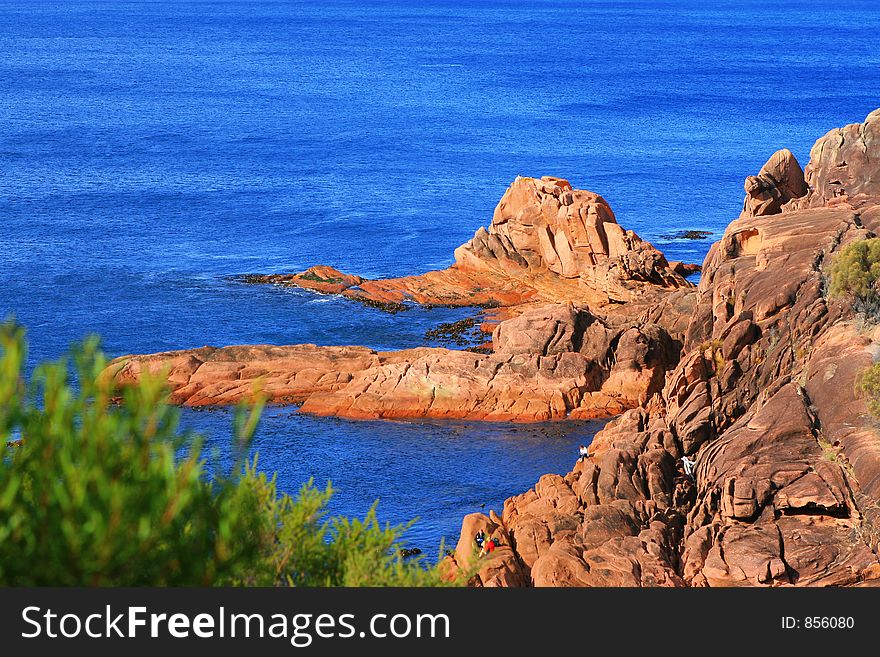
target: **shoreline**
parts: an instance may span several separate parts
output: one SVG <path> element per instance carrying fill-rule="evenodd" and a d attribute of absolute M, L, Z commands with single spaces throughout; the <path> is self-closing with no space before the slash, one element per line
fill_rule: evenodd
<path fill-rule="evenodd" d="M 870 157 L 880 145 L 880 110 L 871 113 L 864 123 L 833 130 L 816 142 L 804 172 L 790 151 L 777 151 L 757 175 L 746 178 L 744 209 L 706 256 L 695 309 L 688 327 L 681 360 L 668 377 L 656 407 L 629 410 L 597 434 L 586 458 L 563 477 L 544 475 L 532 489 L 506 500 L 502 513 L 467 515 L 451 567 L 469 564 L 473 536 L 479 531 L 498 538 L 502 547 L 481 564 L 473 586 L 670 586 L 674 587 L 781 586 L 880 586 L 880 432 L 854 382 L 874 361 L 880 330 L 861 326 L 849 301 L 827 296 L 827 265 L 842 248 L 880 234 L 880 158 Z M 685 457 L 693 464 L 692 476 L 683 465 Z"/>
<path fill-rule="evenodd" d="M 588 457 L 565 476 L 545 475 L 532 490 L 507 500 L 501 513 L 467 515 L 451 566 L 469 564 L 472 536 L 480 529 L 502 546 L 481 564 L 474 586 L 751 586 L 880 584 L 880 436 L 853 384 L 858 373 L 870 363 L 878 338 L 855 330 L 853 308 L 827 296 L 824 264 L 845 245 L 880 234 L 880 151 L 880 109 L 863 122 L 832 131 L 816 142 L 805 170 L 789 150 L 778 150 L 757 174 L 745 179 L 742 212 L 707 253 L 698 287 L 687 282 L 655 247 L 619 225 L 605 199 L 558 178 L 517 178 L 503 195 L 490 224 L 457 250 L 452 267 L 416 276 L 370 281 L 323 266 L 258 281 L 287 284 L 376 304 L 445 303 L 466 306 L 498 302 L 490 354 L 435 348 L 380 352 L 357 347 L 271 346 L 213 347 L 115 359 L 104 374 L 124 386 L 147 372 L 164 372 L 176 404 L 230 404 L 253 395 L 256 382 L 271 399 L 302 401 L 301 413 L 360 419 L 446 418 L 525 422 L 617 416 L 595 438 Z M 693 478 L 682 467 L 685 456 L 696 463 Z"/>

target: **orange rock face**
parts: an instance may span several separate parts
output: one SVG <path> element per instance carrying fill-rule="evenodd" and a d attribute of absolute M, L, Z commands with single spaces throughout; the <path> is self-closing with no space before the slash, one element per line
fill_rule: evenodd
<path fill-rule="evenodd" d="M 545 301 L 583 301 L 587 302 L 628 301 L 657 292 L 656 288 L 671 289 L 690 285 L 671 269 L 664 256 L 652 246 L 618 224 L 610 207 L 602 197 L 589 191 L 573 189 L 567 180 L 548 177 L 537 179 L 519 177 L 507 190 L 496 208 L 489 229 L 479 229 L 472 240 L 455 250 L 456 268 L 477 271 L 487 271 L 511 277 L 531 285 Z"/>
<path fill-rule="evenodd" d="M 797 208 L 827 206 L 843 200 L 856 204 L 872 197 L 880 196 L 880 166 L 875 155 L 880 134 L 880 108 L 869 114 L 863 123 L 850 125 L 832 130 L 815 144 L 811 150 L 810 163 L 805 170 L 806 182 L 811 191 L 802 201 L 796 204 Z"/>
<path fill-rule="evenodd" d="M 447 349 L 425 348 L 391 352 L 377 352 L 361 347 L 319 347 L 311 344 L 280 347 L 263 345 L 200 349 L 115 359 L 106 372 L 122 385 L 135 381 L 145 372 L 164 373 L 172 389 L 171 402 L 194 406 L 232 404 L 260 393 L 273 402 L 301 404 L 301 413 L 362 419 L 437 418 L 529 422 L 579 417 L 607 417 L 637 405 L 661 390 L 665 372 L 678 353 L 664 328 L 653 325 L 640 327 L 607 325 L 586 311 L 567 306 L 551 305 L 532 309 L 526 314 L 498 325 L 499 351 L 488 355 Z M 524 343 L 517 327 L 528 324 L 531 328 Z M 555 339 L 557 333 L 567 336 L 566 340 Z M 505 341 L 508 332 L 517 339 Z"/>
<path fill-rule="evenodd" d="M 781 212 L 783 205 L 795 199 L 799 199 L 807 194 L 808 188 L 804 178 L 804 173 L 794 155 L 787 149 L 782 149 L 774 154 L 762 168 L 758 175 L 747 177 L 744 184 L 746 195 L 743 210 L 743 216 L 761 216 Z"/>
<path fill-rule="evenodd" d="M 624 301 L 656 302 L 668 289 L 687 288 L 691 285 L 669 265 L 662 253 L 617 223 L 613 212 L 603 198 L 591 192 L 573 189 L 564 179 L 545 177 L 540 179 L 519 177 L 509 187 L 496 208 L 488 229 L 480 228 L 471 240 L 455 250 L 455 264 L 449 268 L 416 276 L 370 281 L 344 275 L 329 267 L 314 267 L 300 274 L 250 277 L 252 281 L 292 285 L 322 291 L 336 291 L 352 299 L 394 307 L 409 302 L 427 305 L 489 306 L 515 306 L 526 303 L 554 303 L 570 301 L 597 306 Z M 335 287 L 317 286 L 315 278 L 332 279 Z"/>
<path fill-rule="evenodd" d="M 825 297 L 825 265 L 843 245 L 880 234 L 880 145 L 876 136 L 880 112 L 873 112 L 865 123 L 833 131 L 816 143 L 804 178 L 792 154 L 780 150 L 746 186 L 745 209 L 707 256 L 678 365 L 666 377 L 663 392 L 643 408 L 629 410 L 596 436 L 588 457 L 564 477 L 547 475 L 532 490 L 506 500 L 499 529 L 509 534 L 520 568 L 534 586 L 860 586 L 880 584 L 880 432 L 855 389 L 856 378 L 880 354 L 880 331 L 855 318 L 849 304 Z M 693 460 L 693 477 L 686 474 L 682 457 Z M 569 339 L 557 330 L 558 343 Z"/>

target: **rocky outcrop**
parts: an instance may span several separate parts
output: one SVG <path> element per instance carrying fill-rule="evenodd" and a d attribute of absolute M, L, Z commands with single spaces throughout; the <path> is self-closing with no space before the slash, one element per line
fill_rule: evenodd
<path fill-rule="evenodd" d="M 546 177 L 539 179 L 519 177 L 512 183 L 498 204 L 488 229 L 479 229 L 472 240 L 455 250 L 456 268 L 468 271 L 485 271 L 508 276 L 532 284 L 540 296 L 549 301 L 584 300 L 588 302 L 625 301 L 656 292 L 656 288 L 671 289 L 688 286 L 684 279 L 672 270 L 662 253 L 630 231 L 624 229 L 618 224 L 610 207 L 602 197 L 589 191 L 573 189 L 568 181 L 558 178 Z M 566 283 L 576 283 L 577 292 L 567 289 Z"/>
<path fill-rule="evenodd" d="M 391 311 L 405 310 L 410 303 L 428 306 L 471 306 L 491 308 L 514 307 L 540 299 L 536 290 L 513 278 L 485 271 L 469 271 L 454 267 L 443 270 L 432 271 L 422 275 L 378 280 L 369 280 L 345 274 L 331 267 L 317 266 L 297 274 L 247 275 L 243 280 L 249 283 L 264 283 L 298 287 L 315 291 L 335 293 L 368 305 Z M 326 285 L 312 279 L 312 275 L 316 270 L 324 272 L 335 272 L 329 275 L 331 280 L 340 282 Z"/>
<path fill-rule="evenodd" d="M 231 404 L 253 396 L 257 388 L 274 403 L 300 403 L 302 413 L 360 418 L 450 418 L 484 420 L 537 421 L 571 418 L 609 417 L 646 402 L 662 389 L 665 372 L 675 365 L 696 295 L 693 286 L 672 269 L 661 252 L 618 224 L 608 204 L 597 194 L 575 189 L 564 179 L 517 178 L 500 200 L 488 229 L 480 228 L 472 240 L 456 250 L 453 267 L 416 276 L 370 282 L 321 265 L 296 275 L 248 276 L 246 282 L 289 284 L 323 293 L 334 293 L 390 309 L 401 309 L 408 303 L 487 306 L 493 309 L 480 328 L 493 333 L 492 354 L 428 348 L 379 353 L 363 349 L 298 345 L 285 347 L 251 346 L 201 349 L 117 359 L 108 370 L 121 385 L 136 381 L 143 371 L 166 372 L 174 402 L 189 405 Z"/>
<path fill-rule="evenodd" d="M 573 302 L 598 307 L 614 302 L 656 303 L 668 289 L 691 287 L 682 276 L 690 270 L 671 267 L 661 252 L 618 224 L 606 200 L 591 192 L 573 189 L 568 181 L 554 177 L 534 178 L 519 177 L 510 185 L 496 208 L 490 226 L 478 230 L 472 239 L 455 250 L 455 263 L 449 268 L 420 275 L 371 281 L 345 275 L 329 267 L 316 267 L 295 275 L 249 276 L 248 281 L 292 285 L 322 291 L 334 291 L 350 298 L 394 309 L 407 304 L 506 307 L 529 303 Z"/>
<path fill-rule="evenodd" d="M 512 549 L 510 537 L 497 516 L 492 512 L 489 516 L 474 513 L 466 516 L 463 522 L 463 532 L 454 552 L 454 562 L 456 566 L 464 566 L 469 570 L 476 568 L 477 572 L 470 583 L 475 586 L 488 587 L 526 586 L 527 580 L 522 568 Z M 486 540 L 493 539 L 498 546 L 495 550 L 481 557 L 474 542 L 465 537 L 473 537 L 480 531 L 484 532 Z M 454 575 L 454 571 L 450 571 L 450 575 Z"/>
<path fill-rule="evenodd" d="M 855 390 L 855 378 L 880 354 L 880 330 L 866 329 L 847 304 L 826 297 L 825 264 L 845 245 L 880 233 L 880 197 L 875 186 L 880 178 L 880 144 L 874 137 L 880 113 L 874 112 L 865 123 L 830 132 L 813 149 L 803 188 L 796 160 L 785 151 L 778 152 L 747 187 L 744 211 L 710 250 L 684 336 L 683 357 L 666 377 L 663 392 L 645 407 L 629 410 L 597 435 L 586 458 L 564 477 L 544 476 L 532 490 L 506 500 L 499 527 L 509 534 L 517 562 L 530 585 L 577 586 L 627 585 L 642 586 L 859 586 L 880 584 L 880 431 Z M 695 460 L 694 477 L 684 474 L 682 456 Z"/>
<path fill-rule="evenodd" d="M 532 308 L 522 316 L 501 323 L 496 330 L 497 351 L 490 355 L 431 347 L 382 353 L 360 347 L 319 347 L 311 344 L 280 347 L 262 345 L 199 349 L 119 358 L 110 363 L 106 374 L 122 386 L 136 381 L 146 372 L 165 376 L 171 388 L 171 402 L 192 406 L 232 404 L 262 393 L 272 402 L 301 404 L 300 412 L 362 419 L 423 417 L 526 422 L 576 418 L 607 417 L 639 405 L 662 389 L 665 371 L 674 364 L 679 352 L 666 330 L 656 325 L 608 325 L 585 310 L 562 304 Z"/>
<path fill-rule="evenodd" d="M 255 283 L 265 283 L 292 284 L 305 289 L 327 294 L 340 294 L 351 288 L 365 282 L 362 277 L 346 274 L 332 267 L 321 265 L 316 265 L 303 272 L 289 276 L 280 275 L 254 276 L 246 277 L 246 282 Z"/>
<path fill-rule="evenodd" d="M 608 424 L 592 443 L 590 459 L 582 461 L 566 476 L 544 475 L 534 489 L 505 501 L 500 528 L 505 531 L 514 549 L 508 568 L 513 571 L 517 564 L 530 583 L 537 586 L 684 586 L 676 547 L 681 538 L 685 524 L 686 502 L 693 497 L 692 484 L 676 470 L 676 459 L 663 445 L 673 446 L 671 433 L 662 428 L 662 420 L 652 420 L 645 410 L 635 409 Z M 464 525 L 460 544 L 472 536 Z"/>
<path fill-rule="evenodd" d="M 880 139 L 880 108 L 869 114 L 863 123 L 850 125 L 832 130 L 816 142 L 810 153 L 810 162 L 805 171 L 807 183 L 810 189 L 809 194 L 794 206 L 799 209 L 829 206 L 842 201 L 857 205 L 870 198 L 880 196 L 880 163 L 877 158 Z"/>
<path fill-rule="evenodd" d="M 805 196 L 808 190 L 803 171 L 795 156 L 787 149 L 782 149 L 773 154 L 757 175 L 747 177 L 744 184 L 746 195 L 742 216 L 760 216 L 782 212 L 782 206 L 791 201 Z"/>

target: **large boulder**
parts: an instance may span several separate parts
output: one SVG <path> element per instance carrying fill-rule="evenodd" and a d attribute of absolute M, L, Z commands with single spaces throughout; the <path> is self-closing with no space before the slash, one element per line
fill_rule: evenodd
<path fill-rule="evenodd" d="M 743 210 L 743 216 L 759 216 L 780 213 L 784 204 L 807 195 L 808 189 L 802 168 L 791 151 L 783 148 L 772 155 L 757 175 L 747 177 L 744 184 L 746 195 Z"/>
<path fill-rule="evenodd" d="M 529 309 L 519 316 L 499 323 L 492 333 L 493 350 L 499 354 L 531 354 L 550 355 L 559 353 L 579 351 L 585 330 L 590 325 L 599 321 L 587 310 L 577 308 L 570 303 L 542 305 Z"/>
<path fill-rule="evenodd" d="M 489 229 L 480 228 L 471 241 L 455 250 L 456 267 L 467 270 L 486 271 L 506 271 L 515 277 L 529 279 L 560 279 L 575 282 L 613 300 L 629 300 L 644 292 L 644 284 L 668 288 L 688 287 L 688 283 L 670 267 L 664 256 L 651 245 L 618 224 L 610 207 L 602 197 L 589 191 L 573 189 L 567 180 L 552 177 L 534 178 L 518 177 L 507 190 L 496 208 Z"/>

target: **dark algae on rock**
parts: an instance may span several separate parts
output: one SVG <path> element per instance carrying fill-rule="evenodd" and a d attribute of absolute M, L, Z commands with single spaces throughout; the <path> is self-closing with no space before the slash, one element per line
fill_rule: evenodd
<path fill-rule="evenodd" d="M 712 235 L 712 231 L 700 230 L 684 230 L 678 232 L 665 234 L 660 236 L 662 240 L 704 240 Z"/>

